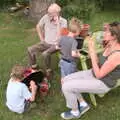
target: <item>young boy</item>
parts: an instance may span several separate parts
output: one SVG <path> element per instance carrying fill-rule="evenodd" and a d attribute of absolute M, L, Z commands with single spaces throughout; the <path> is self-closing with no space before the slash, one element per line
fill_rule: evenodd
<path fill-rule="evenodd" d="M 25 67 L 24 67 L 20 65 L 15 65 L 12 69 L 11 76 L 9 77 L 11 77 L 8 83 L 6 94 L 7 101 L 6 104 L 9 109 L 10 110 L 17 113 L 22 113 L 26 111 L 28 103 L 34 101 L 35 99 L 36 89 L 38 88 L 34 87 L 32 88 L 31 92 L 29 91 L 27 86 L 23 83 L 20 81 L 22 81 L 24 77 Z"/>
<path fill-rule="evenodd" d="M 77 57 L 80 57 L 80 54 L 77 49 L 78 44 L 76 40 L 75 39 L 76 36 L 78 36 L 81 30 L 81 26 L 80 21 L 76 18 L 72 18 L 69 23 L 68 30 L 69 32 L 67 36 L 62 36 L 60 39 L 59 44 L 61 56 L 60 63 L 59 63 L 61 71 L 61 81 L 62 83 L 62 78 L 68 75 L 69 74 L 70 74 L 77 71 L 76 62 L 75 62 Z"/>

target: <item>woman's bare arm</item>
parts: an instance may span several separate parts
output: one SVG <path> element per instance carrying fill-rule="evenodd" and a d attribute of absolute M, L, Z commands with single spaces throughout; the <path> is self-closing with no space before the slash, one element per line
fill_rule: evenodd
<path fill-rule="evenodd" d="M 101 67 L 99 67 L 98 62 L 96 59 L 96 55 L 95 48 L 94 44 L 92 40 L 89 40 L 88 46 L 89 50 L 90 58 L 91 58 L 92 66 L 94 73 L 97 79 L 98 78 L 99 79 L 103 77 L 109 73 L 116 68 L 117 65 L 120 64 L 120 60 L 119 62 L 120 59 L 120 56 L 118 52 L 117 52 L 110 56 L 109 57 Z"/>

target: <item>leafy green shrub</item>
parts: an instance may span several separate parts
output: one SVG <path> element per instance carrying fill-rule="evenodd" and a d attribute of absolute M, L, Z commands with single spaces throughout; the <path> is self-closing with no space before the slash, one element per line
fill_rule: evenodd
<path fill-rule="evenodd" d="M 24 3 L 24 4 L 29 2 L 29 0 L 16 0 L 16 2 L 20 3 Z"/>
<path fill-rule="evenodd" d="M 12 4 L 16 2 L 16 0 L 0 0 L 0 7 L 4 7 L 4 6 Z"/>
<path fill-rule="evenodd" d="M 69 19 L 74 16 L 80 19 L 87 20 L 85 19 L 90 19 L 91 16 L 95 13 L 97 8 L 95 6 L 95 0 L 56 0 L 56 1 L 62 8 L 62 14 L 65 18 Z"/>
<path fill-rule="evenodd" d="M 6 6 L 14 4 L 18 2 L 20 3 L 24 3 L 24 4 L 28 2 L 30 0 L 0 0 L 0 8 L 6 7 Z"/>
<path fill-rule="evenodd" d="M 62 7 L 63 7 L 71 3 L 72 0 L 56 0 L 56 4 L 57 3 Z"/>
<path fill-rule="evenodd" d="M 69 19 L 70 18 L 73 16 L 75 16 L 81 19 L 85 19 L 83 20 L 90 19 L 96 12 L 103 11 L 105 9 L 109 8 L 110 9 L 115 8 L 113 9 L 117 8 L 116 9 L 120 8 L 119 5 L 120 7 L 120 0 L 56 0 L 56 1 L 62 8 L 62 13 L 64 17 Z"/>
<path fill-rule="evenodd" d="M 93 14 L 95 11 L 96 10 L 94 10 L 92 5 L 87 6 L 85 5 L 80 5 L 70 4 L 72 5 L 68 5 L 64 7 L 63 7 L 62 11 L 62 15 L 66 18 L 69 19 L 74 16 L 80 19 L 86 20 L 84 19 L 90 19 L 90 18 Z"/>

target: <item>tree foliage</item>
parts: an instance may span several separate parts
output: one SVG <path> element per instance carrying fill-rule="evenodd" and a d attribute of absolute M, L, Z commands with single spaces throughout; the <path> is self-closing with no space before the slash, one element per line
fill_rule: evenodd
<path fill-rule="evenodd" d="M 111 9 L 111 10 L 116 8 L 120 8 L 119 5 L 120 7 L 120 0 L 55 0 L 62 8 L 62 12 L 63 16 L 69 19 L 70 18 L 73 16 L 75 16 L 81 19 L 90 19 L 92 15 L 93 16 L 96 12 L 101 11 L 102 11 L 107 8 Z M 8 5 L 13 4 L 17 2 L 21 2 L 24 3 L 22 2 L 35 1 L 33 0 L 0 0 L 0 7 L 3 7 Z M 50 0 L 45 0 L 48 2 L 52 0 Z M 40 1 L 39 1 L 40 3 L 42 2 Z M 44 0 L 42 0 L 44 1 L 46 1 Z M 37 11 L 39 11 L 38 9 Z"/>
<path fill-rule="evenodd" d="M 117 5 L 119 8 L 120 4 L 120 0 L 56 0 L 57 3 L 61 5 L 62 9 L 62 13 L 64 17 L 68 18 L 72 18 L 70 17 L 75 16 L 81 19 L 88 19 L 95 14 L 95 12 L 103 11 L 103 10 L 107 8 L 112 9 L 113 9 L 114 6 L 114 9 Z"/>
<path fill-rule="evenodd" d="M 12 4 L 16 2 L 16 0 L 0 0 L 0 7 L 2 7 L 6 5 Z"/>
<path fill-rule="evenodd" d="M 0 0 L 0 7 L 6 7 L 6 6 L 14 4 L 18 2 L 21 3 L 25 3 L 29 1 L 30 0 Z"/>

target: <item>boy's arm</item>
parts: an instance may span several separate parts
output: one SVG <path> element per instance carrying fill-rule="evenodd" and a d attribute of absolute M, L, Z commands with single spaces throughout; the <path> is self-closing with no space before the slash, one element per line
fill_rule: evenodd
<path fill-rule="evenodd" d="M 30 81 L 31 91 L 32 95 L 30 99 L 30 101 L 34 101 L 35 99 L 36 94 L 37 90 L 37 87 L 34 81 L 32 81 L 34 80 Z"/>
<path fill-rule="evenodd" d="M 31 93 L 26 85 L 24 84 L 23 88 L 21 89 L 23 90 L 22 93 L 23 97 L 27 100 L 34 101 L 36 99 L 32 96 L 34 96 L 34 93 Z"/>
<path fill-rule="evenodd" d="M 80 53 L 79 51 L 75 50 L 76 51 L 72 51 L 72 57 L 76 57 L 79 58 L 81 54 Z"/>
<path fill-rule="evenodd" d="M 80 54 L 78 50 L 77 51 L 77 46 L 78 44 L 76 40 L 75 39 L 72 45 L 72 52 L 71 50 L 72 57 L 78 57 L 79 59 L 80 55 Z"/>

